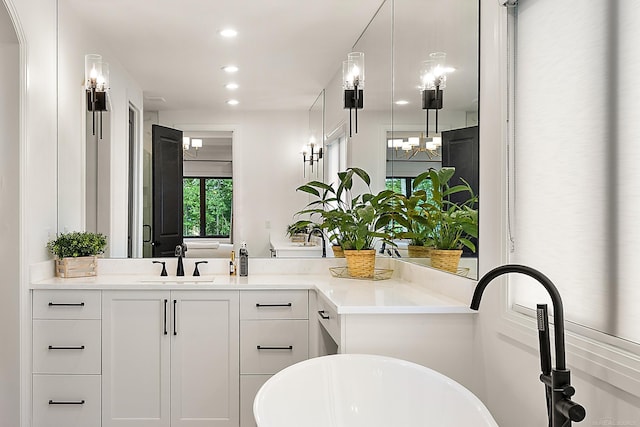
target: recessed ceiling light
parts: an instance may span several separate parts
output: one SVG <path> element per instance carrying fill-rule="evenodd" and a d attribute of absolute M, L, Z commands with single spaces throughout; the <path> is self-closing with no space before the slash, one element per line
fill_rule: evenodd
<path fill-rule="evenodd" d="M 229 105 L 238 105 L 239 103 L 239 101 L 235 99 L 231 99 L 226 101 L 226 103 Z"/>
<path fill-rule="evenodd" d="M 237 66 L 233 65 L 228 65 L 223 67 L 222 66 L 222 70 L 228 73 L 234 73 L 238 71 L 239 69 Z"/>
<path fill-rule="evenodd" d="M 220 31 L 219 34 L 223 37 L 228 38 L 232 38 L 237 36 L 237 31 L 233 29 L 229 28 L 228 28 Z"/>
<path fill-rule="evenodd" d="M 400 105 L 405 105 L 409 103 L 409 101 L 405 100 L 399 100 L 395 102 L 395 104 Z"/>
<path fill-rule="evenodd" d="M 235 83 L 229 83 L 225 85 L 225 88 L 230 89 L 228 90 L 233 90 L 238 89 L 239 85 Z"/>

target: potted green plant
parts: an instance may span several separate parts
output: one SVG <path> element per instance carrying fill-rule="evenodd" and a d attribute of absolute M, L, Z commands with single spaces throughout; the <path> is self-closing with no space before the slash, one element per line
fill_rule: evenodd
<path fill-rule="evenodd" d="M 428 202 L 431 192 L 430 186 L 426 190 L 424 184 L 429 182 L 429 171 L 425 171 L 413 180 L 411 196 L 406 196 L 403 194 L 396 194 L 395 198 L 396 208 L 393 217 L 395 223 L 394 230 L 394 237 L 400 239 L 409 239 L 408 252 L 410 258 L 428 258 L 433 247 L 433 238 L 432 236 L 434 227 L 433 218 L 429 213 L 430 206 Z"/>
<path fill-rule="evenodd" d="M 48 241 L 47 248 L 51 254 L 55 256 L 56 270 L 57 277 L 82 277 L 95 276 L 97 273 L 97 255 L 104 253 L 107 243 L 106 237 L 102 233 L 82 232 L 71 232 L 69 233 L 61 233 L 54 239 Z"/>
<path fill-rule="evenodd" d="M 478 236 L 478 213 L 476 207 L 478 199 L 467 182 L 461 178 L 462 184 L 451 186 L 449 182 L 455 173 L 455 168 L 448 167 L 437 170 L 431 169 L 428 173 L 433 185 L 432 195 L 426 207 L 427 214 L 433 225 L 432 237 L 434 248 L 431 252 L 431 265 L 435 268 L 441 269 L 456 273 L 462 251 L 465 246 L 475 253 L 476 248 L 470 238 Z M 468 193 L 468 197 L 462 202 L 454 203 L 447 198 L 451 195 L 460 192 Z"/>
<path fill-rule="evenodd" d="M 374 239 L 381 239 L 391 244 L 391 236 L 387 227 L 392 218 L 394 193 L 390 190 L 384 190 L 375 195 L 371 193 L 369 176 L 362 168 L 349 168 L 345 171 L 338 173 L 338 187 L 318 181 L 313 181 L 301 186 L 297 190 L 309 193 L 317 198 L 296 214 L 308 214 L 319 218 L 318 224 L 325 232 L 333 244 L 338 244 L 344 252 L 350 276 L 357 277 L 373 277 L 375 261 Z M 363 183 L 368 191 L 354 195 L 353 190 L 355 176 Z"/>

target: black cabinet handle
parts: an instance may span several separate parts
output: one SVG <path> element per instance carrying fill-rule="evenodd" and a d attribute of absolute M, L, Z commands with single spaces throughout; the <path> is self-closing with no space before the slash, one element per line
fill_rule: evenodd
<path fill-rule="evenodd" d="M 288 303 L 272 304 L 266 304 L 256 303 L 256 307 L 291 307 L 292 305 L 292 303 Z"/>
<path fill-rule="evenodd" d="M 49 345 L 48 348 L 50 350 L 84 350 L 85 348 L 85 346 L 84 345 L 78 346 L 57 346 Z"/>
<path fill-rule="evenodd" d="M 257 349 L 260 350 L 292 350 L 293 348 L 293 346 L 292 345 L 286 346 L 265 346 L 257 345 Z"/>
<path fill-rule="evenodd" d="M 166 299 L 164 299 L 164 335 L 166 335 L 168 334 L 167 325 L 167 308 L 168 300 Z"/>
<path fill-rule="evenodd" d="M 59 401 L 49 400 L 49 405 L 81 405 L 85 404 L 85 399 L 78 401 Z"/>
<path fill-rule="evenodd" d="M 51 306 L 84 306 L 85 304 L 84 302 L 76 303 L 59 303 L 49 302 L 48 305 Z"/>
<path fill-rule="evenodd" d="M 326 320 L 330 319 L 330 316 L 328 314 L 324 314 L 327 313 L 323 310 L 319 310 L 318 313 L 322 319 Z"/>
<path fill-rule="evenodd" d="M 173 324 L 173 334 L 174 336 L 177 335 L 176 319 L 177 319 L 177 300 L 173 300 L 174 311 Z"/>

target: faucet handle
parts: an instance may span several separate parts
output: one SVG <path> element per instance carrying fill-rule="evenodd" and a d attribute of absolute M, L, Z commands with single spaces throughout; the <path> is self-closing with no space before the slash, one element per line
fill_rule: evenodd
<path fill-rule="evenodd" d="M 166 270 L 166 265 L 165 267 L 166 262 L 162 261 L 151 261 L 155 264 L 162 264 L 162 269 L 161 276 L 168 276 L 168 274 Z"/>
<path fill-rule="evenodd" d="M 199 262 L 195 262 L 195 268 L 193 274 L 193 276 L 200 276 L 200 273 L 198 267 L 199 264 L 205 264 L 209 262 L 207 261 L 197 261 Z"/>

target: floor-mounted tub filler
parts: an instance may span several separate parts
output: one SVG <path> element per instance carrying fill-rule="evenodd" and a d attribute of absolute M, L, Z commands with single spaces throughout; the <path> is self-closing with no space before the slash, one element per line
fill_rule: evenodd
<path fill-rule="evenodd" d="M 291 366 L 281 371 L 268 380 L 258 392 L 254 402 L 254 413 L 258 427 L 383 427 L 400 426 L 404 427 L 423 426 L 454 427 L 497 427 L 497 424 L 483 403 L 467 389 L 453 380 L 433 370 L 411 362 L 383 356 L 354 354 L 338 354 L 310 359 Z"/>

